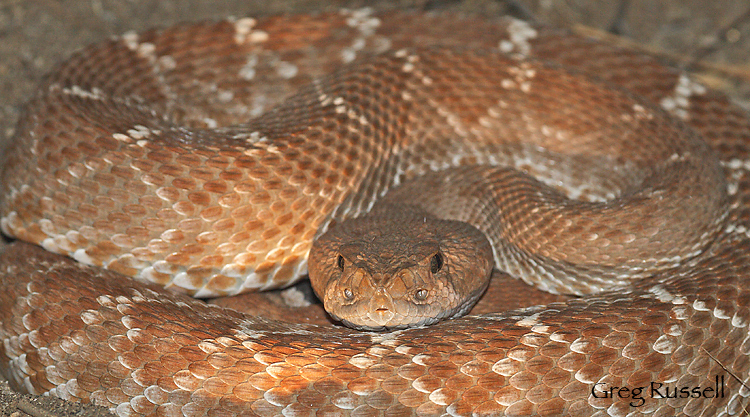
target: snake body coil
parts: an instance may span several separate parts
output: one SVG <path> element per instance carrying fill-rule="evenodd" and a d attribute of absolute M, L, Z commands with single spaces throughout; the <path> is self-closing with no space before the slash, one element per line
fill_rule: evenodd
<path fill-rule="evenodd" d="M 738 414 L 745 407 L 750 366 L 750 266 L 748 154 L 750 118 L 726 100 L 648 56 L 512 20 L 495 21 L 446 15 L 348 12 L 183 25 L 123 37 L 84 49 L 59 66 L 32 100 L 2 164 L 0 222 L 3 232 L 79 262 L 15 242 L 0 257 L 0 357 L 4 374 L 18 388 L 106 405 L 120 415 L 309 415 L 331 413 L 358 415 L 699 415 Z M 495 261 L 506 270 L 548 290 L 586 295 L 568 302 L 491 315 L 465 317 L 428 327 L 378 334 L 279 322 L 207 305 L 161 287 L 203 298 L 288 285 L 305 271 L 312 240 L 331 225 L 366 211 L 395 184 L 404 184 L 391 198 L 403 200 L 425 191 L 408 187 L 412 178 L 437 170 L 465 166 L 433 177 L 425 200 L 448 201 L 457 192 L 439 184 L 464 183 L 463 198 L 473 200 L 471 180 L 485 176 L 511 185 L 492 210 L 472 209 L 458 216 L 481 219 L 479 228 L 492 240 Z M 702 395 L 683 398 L 634 397 L 635 387 L 697 388 Z M 513 167 L 539 179 L 504 168 L 473 172 L 478 164 Z M 602 394 L 610 387 L 629 387 L 630 397 Z M 725 386 L 709 391 L 720 375 Z"/>

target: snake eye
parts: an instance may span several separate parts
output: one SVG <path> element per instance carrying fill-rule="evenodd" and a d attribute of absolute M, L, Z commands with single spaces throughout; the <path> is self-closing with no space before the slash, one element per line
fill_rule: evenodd
<path fill-rule="evenodd" d="M 430 263 L 430 269 L 433 274 L 434 274 L 441 270 L 444 264 L 443 255 L 439 252 L 438 252 L 431 258 Z"/>
<path fill-rule="evenodd" d="M 354 298 L 354 294 L 352 290 L 348 288 L 345 288 L 342 293 L 345 299 L 347 300 L 351 300 Z"/>
<path fill-rule="evenodd" d="M 337 259 L 337 265 L 339 269 L 343 271 L 344 269 L 345 263 L 344 259 L 342 255 L 339 255 Z"/>
<path fill-rule="evenodd" d="M 428 295 L 428 291 L 425 289 L 418 289 L 415 293 L 414 295 L 415 299 L 419 301 L 425 301 Z"/>

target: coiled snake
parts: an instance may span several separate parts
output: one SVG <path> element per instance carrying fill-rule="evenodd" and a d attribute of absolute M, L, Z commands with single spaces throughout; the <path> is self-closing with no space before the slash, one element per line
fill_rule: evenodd
<path fill-rule="evenodd" d="M 60 66 L 30 102 L 2 166 L 2 231 L 93 267 L 18 242 L 1 255 L 0 331 L 3 374 L 20 389 L 102 404 L 121 415 L 309 415 L 326 413 L 360 415 L 713 415 L 742 413 L 748 396 L 750 272 L 748 224 L 748 116 L 725 99 L 645 55 L 517 21 L 392 13 L 379 16 L 360 11 L 185 25 L 123 37 L 84 49 Z M 512 249 L 493 248 L 498 264 L 546 289 L 585 295 L 570 301 L 509 312 L 456 319 L 429 326 L 380 334 L 280 322 L 213 306 L 125 278 L 123 274 L 202 298 L 286 285 L 303 273 L 313 237 L 330 225 L 368 210 L 391 186 L 432 171 L 463 165 L 454 178 L 429 174 L 434 186 L 406 190 L 394 199 L 405 201 L 421 193 L 445 202 L 441 183 L 465 183 L 482 175 L 472 169 L 479 164 L 510 166 L 531 173 L 547 185 L 501 168 L 488 175 L 512 184 L 509 192 L 498 191 L 501 211 L 474 210 L 465 216 L 504 217 L 520 222 L 495 234 Z M 660 399 L 659 395 L 685 386 L 690 396 Z M 610 285 L 617 289 L 585 296 Z"/>

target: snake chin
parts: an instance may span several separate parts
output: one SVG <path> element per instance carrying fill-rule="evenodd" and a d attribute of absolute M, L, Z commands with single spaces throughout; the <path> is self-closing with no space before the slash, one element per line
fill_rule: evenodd
<path fill-rule="evenodd" d="M 466 223 L 440 219 L 413 207 L 390 206 L 377 209 L 365 216 L 344 221 L 320 237 L 311 250 L 309 267 L 312 286 L 332 318 L 351 328 L 370 331 L 387 331 L 428 325 L 466 314 L 486 289 L 493 266 L 491 244 L 481 232 Z"/>
<path fill-rule="evenodd" d="M 434 318 L 426 318 L 425 320 L 418 322 L 408 324 L 404 324 L 392 326 L 385 325 L 383 326 L 370 326 L 358 324 L 345 319 L 337 320 L 342 324 L 350 328 L 361 331 L 374 332 L 388 332 L 407 329 L 408 328 L 413 328 L 427 326 L 434 324 L 440 321 L 440 319 Z"/>

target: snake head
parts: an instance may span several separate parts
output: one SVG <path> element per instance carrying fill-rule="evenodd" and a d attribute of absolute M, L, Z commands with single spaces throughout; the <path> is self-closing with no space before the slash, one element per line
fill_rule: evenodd
<path fill-rule="evenodd" d="M 352 328 L 373 331 L 392 330 L 432 324 L 444 319 L 461 316 L 473 306 L 486 288 L 493 265 L 491 246 L 484 235 L 472 226 L 462 222 L 441 220 L 420 212 L 415 213 L 398 209 L 373 213 L 338 224 L 316 240 L 310 253 L 309 264 L 310 277 L 313 288 L 331 317 Z"/>

